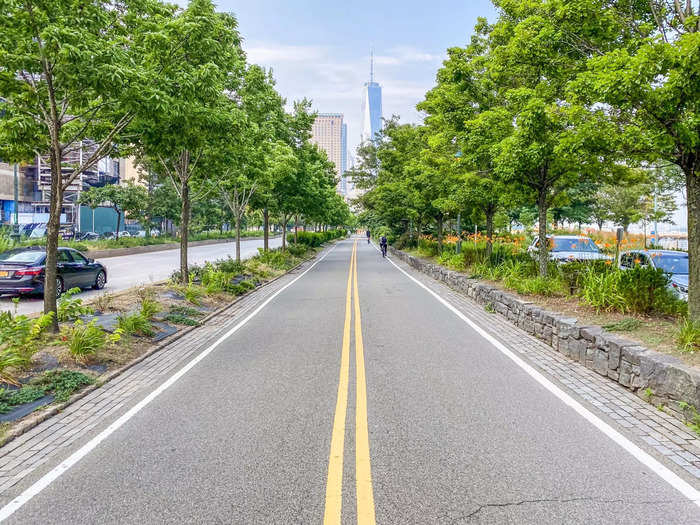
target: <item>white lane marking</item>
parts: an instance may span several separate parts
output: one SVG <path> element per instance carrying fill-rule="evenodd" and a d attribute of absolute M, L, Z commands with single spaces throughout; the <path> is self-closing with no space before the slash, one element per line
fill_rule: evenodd
<path fill-rule="evenodd" d="M 277 296 L 304 276 L 336 248 L 339 244 L 336 244 L 302 273 L 269 297 L 252 312 L 206 349 L 193 359 L 161 385 L 91 440 L 46 474 L 0 510 L 0 522 L 4 521 L 68 470 L 93 450 L 103 441 L 127 422 L 159 395 L 171 386 L 208 355 L 218 346 L 232 335 L 254 317 Z"/>
<path fill-rule="evenodd" d="M 523 360 L 470 319 L 450 303 L 417 279 L 412 276 L 387 257 L 388 261 L 402 273 L 429 293 L 502 353 L 516 364 L 545 388 L 567 405 L 574 409 L 577 413 L 648 468 L 691 501 L 700 507 L 700 492 L 649 454 L 601 419 L 552 382 L 541 373 Z"/>

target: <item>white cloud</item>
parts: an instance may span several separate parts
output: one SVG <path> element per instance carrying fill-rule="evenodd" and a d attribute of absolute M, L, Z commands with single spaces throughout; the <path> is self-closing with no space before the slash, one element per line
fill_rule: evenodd
<path fill-rule="evenodd" d="M 327 54 L 327 50 L 322 47 L 312 46 L 271 45 L 266 46 L 262 45 L 260 46 L 252 46 L 246 48 L 248 59 L 251 63 L 256 63 L 265 65 L 283 62 L 303 62 L 313 60 L 319 60 Z"/>
<path fill-rule="evenodd" d="M 342 112 L 349 127 L 348 144 L 352 151 L 358 143 L 361 126 L 361 111 L 362 89 L 369 76 L 369 56 L 364 54 L 347 57 L 347 50 L 328 46 L 300 46 L 282 45 L 271 42 L 248 42 L 244 45 L 250 62 L 272 68 L 277 82 L 277 88 L 291 106 L 292 101 L 306 97 L 312 100 L 314 109 L 323 112 Z M 423 99 L 426 91 L 432 87 L 432 82 L 422 83 L 416 82 L 415 78 L 433 79 L 442 57 L 408 46 L 401 46 L 388 49 L 383 53 L 375 56 L 375 78 L 383 87 L 383 111 L 385 119 L 397 113 L 407 122 L 418 122 L 423 119 L 414 106 Z"/>

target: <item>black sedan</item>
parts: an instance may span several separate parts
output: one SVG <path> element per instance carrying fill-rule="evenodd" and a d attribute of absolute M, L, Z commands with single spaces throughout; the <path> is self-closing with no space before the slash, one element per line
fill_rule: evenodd
<path fill-rule="evenodd" d="M 13 249 L 0 254 L 0 294 L 20 294 L 43 293 L 44 287 L 46 250 L 42 247 L 25 248 Z M 86 257 L 78 251 L 68 248 L 58 248 L 57 267 L 58 273 L 56 287 L 57 296 L 73 287 L 102 289 L 107 281 L 107 272 L 105 267 L 100 263 Z"/>

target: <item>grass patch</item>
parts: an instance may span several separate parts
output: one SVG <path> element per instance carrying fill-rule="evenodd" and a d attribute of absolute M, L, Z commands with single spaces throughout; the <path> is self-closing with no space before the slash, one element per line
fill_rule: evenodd
<path fill-rule="evenodd" d="M 629 332 L 634 331 L 638 329 L 642 326 L 642 322 L 638 319 L 634 318 L 626 318 L 619 321 L 614 322 L 603 325 L 603 328 L 609 331 L 616 332 Z"/>
<path fill-rule="evenodd" d="M 680 323 L 676 339 L 679 348 L 682 352 L 689 353 L 693 353 L 700 349 L 700 323 L 696 323 L 685 317 Z"/>

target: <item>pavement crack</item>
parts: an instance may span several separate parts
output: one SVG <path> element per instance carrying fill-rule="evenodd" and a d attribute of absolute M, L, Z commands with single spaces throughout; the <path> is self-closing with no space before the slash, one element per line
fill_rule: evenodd
<path fill-rule="evenodd" d="M 583 501 L 594 501 L 602 503 L 624 503 L 625 501 L 621 499 L 604 499 L 597 497 L 574 497 L 572 498 L 551 498 L 527 499 L 511 502 L 479 504 L 476 509 L 469 513 L 457 517 L 452 520 L 452 524 L 464 521 L 469 520 L 475 517 L 481 512 L 486 509 L 493 508 L 502 508 L 518 506 L 526 504 L 555 503 L 569 503 Z M 637 502 L 640 503 L 662 503 L 660 502 Z"/>

